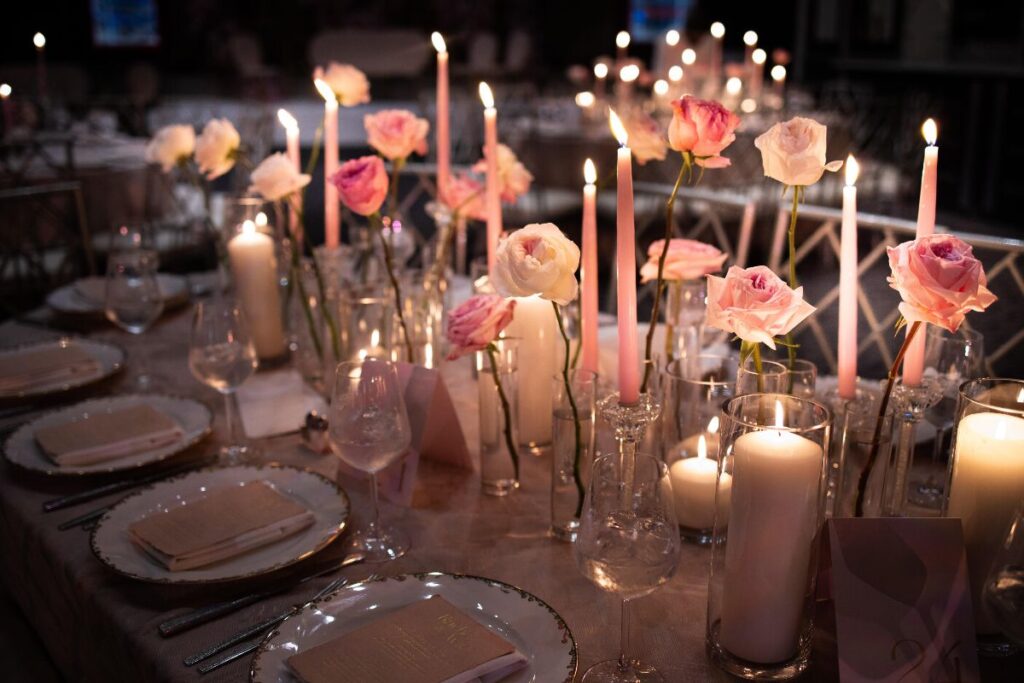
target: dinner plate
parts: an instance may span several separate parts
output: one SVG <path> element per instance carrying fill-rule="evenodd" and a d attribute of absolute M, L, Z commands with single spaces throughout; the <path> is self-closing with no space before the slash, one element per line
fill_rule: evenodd
<path fill-rule="evenodd" d="M 123 368 L 125 353 L 120 347 L 110 343 L 82 338 L 63 338 L 56 340 L 18 346 L 13 348 L 0 350 L 0 357 L 5 358 L 15 357 L 20 354 L 73 345 L 85 351 L 97 361 L 99 368 L 95 373 L 87 374 L 57 383 L 10 392 L 0 391 L 0 399 L 31 399 L 60 393 L 106 379 Z"/>
<path fill-rule="evenodd" d="M 102 517 L 91 536 L 91 547 L 97 558 L 116 572 L 142 581 L 172 584 L 199 584 L 229 581 L 265 574 L 300 561 L 320 551 L 336 539 L 345 526 L 351 506 L 347 494 L 333 482 L 317 473 L 283 465 L 239 466 L 205 469 L 160 482 L 125 498 Z M 270 544 L 208 566 L 172 572 L 157 563 L 131 541 L 128 529 L 130 525 L 144 517 L 203 497 L 208 489 L 260 480 L 270 483 L 277 491 L 308 508 L 314 515 L 314 522 L 303 531 Z"/>
<path fill-rule="evenodd" d="M 104 315 L 105 309 L 105 303 L 94 299 L 83 294 L 76 288 L 76 283 L 72 283 L 52 291 L 46 298 L 46 302 L 49 307 L 61 313 L 76 315 Z M 188 282 L 184 276 L 162 273 L 157 273 L 157 283 L 162 295 L 165 308 L 172 308 L 188 302 L 189 298 Z M 94 278 L 100 281 L 104 278 Z"/>
<path fill-rule="evenodd" d="M 493 579 L 439 572 L 395 576 L 348 586 L 305 606 L 282 623 L 263 640 L 254 657 L 250 671 L 251 683 L 297 683 L 285 664 L 288 657 L 332 639 L 415 602 L 440 595 L 481 624 L 514 645 L 527 659 L 527 666 L 502 679 L 502 683 L 571 683 L 577 668 L 577 649 L 572 633 L 560 615 L 541 599 L 519 588 Z"/>
<path fill-rule="evenodd" d="M 48 475 L 82 475 L 117 472 L 156 463 L 184 450 L 196 443 L 210 432 L 213 415 L 204 404 L 191 399 L 158 394 L 130 394 L 112 397 L 87 400 L 68 407 L 50 412 L 21 426 L 9 436 L 4 446 L 4 454 L 8 461 L 17 466 Z M 171 444 L 111 461 L 81 466 L 59 466 L 43 453 L 35 438 L 36 431 L 41 428 L 86 418 L 92 414 L 121 410 L 138 404 L 147 404 L 174 419 L 185 432 L 180 440 Z"/>

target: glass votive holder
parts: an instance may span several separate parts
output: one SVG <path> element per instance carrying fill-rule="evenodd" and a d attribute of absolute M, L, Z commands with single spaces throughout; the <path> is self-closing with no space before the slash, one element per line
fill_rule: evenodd
<path fill-rule="evenodd" d="M 480 443 L 480 466 L 482 490 L 486 495 L 506 496 L 519 487 L 519 460 L 517 426 L 518 340 L 503 339 L 493 342 L 494 350 L 486 349 L 475 353 L 475 365 L 477 373 Z"/>
<path fill-rule="evenodd" d="M 360 288 L 353 288 L 339 296 L 338 313 L 340 361 L 364 360 L 369 357 L 392 360 L 392 346 L 395 335 L 394 325 L 396 317 L 393 298 L 376 285 Z"/>
<path fill-rule="evenodd" d="M 761 360 L 761 373 L 757 372 L 753 358 L 748 358 L 745 362 L 739 365 L 736 376 L 735 396 L 754 393 L 787 393 L 788 383 L 788 370 L 783 363 L 767 360 Z"/>
<path fill-rule="evenodd" d="M 796 358 L 790 364 L 787 360 L 786 364 L 788 377 L 787 382 L 788 393 L 800 397 L 813 399 L 815 396 L 817 375 L 818 373 L 816 364 L 809 360 Z"/>
<path fill-rule="evenodd" d="M 948 496 L 943 507 L 943 516 L 960 518 L 963 530 L 972 600 L 975 606 L 976 628 L 980 653 L 1000 654 L 1002 649 L 997 625 L 981 607 L 982 588 L 1018 506 L 1024 498 L 1024 379 L 982 378 L 965 382 L 960 388 L 957 407 L 947 490 Z"/>
<path fill-rule="evenodd" d="M 589 481 L 593 453 L 595 414 L 595 401 L 597 390 L 597 374 L 588 370 L 576 369 L 569 372 L 569 385 L 571 389 L 571 401 L 563 375 L 559 373 L 552 377 L 553 415 L 551 501 L 551 532 L 556 539 L 573 542 L 578 529 L 584 494 Z M 574 414 L 578 416 L 580 425 L 578 458 L 576 449 L 577 435 Z"/>
<path fill-rule="evenodd" d="M 811 650 L 815 573 L 813 568 L 818 532 L 824 518 L 824 486 L 831 418 L 828 409 L 821 403 L 780 393 L 736 396 L 725 403 L 718 462 L 717 499 L 722 504 L 716 516 L 713 535 L 706 643 L 709 658 L 725 672 L 748 679 L 784 679 L 796 676 L 807 667 Z"/>

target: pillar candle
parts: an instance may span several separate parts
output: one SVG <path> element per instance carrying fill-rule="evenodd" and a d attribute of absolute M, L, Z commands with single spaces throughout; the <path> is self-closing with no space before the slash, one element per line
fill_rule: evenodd
<path fill-rule="evenodd" d="M 436 95 L 436 123 L 437 169 L 437 182 L 439 194 L 447 186 L 450 178 L 450 104 L 448 67 L 449 59 L 444 39 L 439 32 L 433 32 L 431 38 L 437 54 Z"/>
<path fill-rule="evenodd" d="M 935 143 L 937 139 L 937 127 L 934 120 L 929 117 L 922 126 L 922 132 L 927 144 L 924 155 L 916 233 L 917 238 L 934 235 L 936 216 L 938 148 Z M 903 373 L 902 378 L 905 385 L 916 386 L 920 383 L 923 372 L 925 345 L 925 326 L 922 325 L 908 349 L 903 362 Z M 911 326 L 907 326 L 908 335 Z"/>
<path fill-rule="evenodd" d="M 500 179 L 498 175 L 497 128 L 497 115 L 491 90 L 485 82 L 479 84 L 479 94 L 484 107 L 484 129 L 485 137 L 484 152 L 486 167 L 485 209 L 487 216 L 487 255 L 488 271 L 492 268 L 497 247 L 503 229 L 500 199 Z"/>
<path fill-rule="evenodd" d="M 583 191 L 581 297 L 581 331 L 582 335 L 581 366 L 583 370 L 597 373 L 599 369 L 598 330 L 598 292 L 599 284 L 598 269 L 596 215 L 596 170 L 592 161 L 587 159 L 584 167 L 585 183 Z"/>
<path fill-rule="evenodd" d="M 731 475 L 723 472 L 720 483 L 718 479 L 718 464 L 716 460 L 708 457 L 709 447 L 717 453 L 717 436 L 711 446 L 709 437 L 702 433 L 693 437 L 697 439 L 697 456 L 680 458 L 670 466 L 670 473 L 677 520 L 680 525 L 695 530 L 711 530 L 715 521 L 716 499 L 716 485 L 718 500 L 717 508 L 723 513 L 727 515 L 731 497 Z"/>
<path fill-rule="evenodd" d="M 994 633 L 998 630 L 981 609 L 981 592 L 996 554 L 1004 540 L 1016 508 L 1024 498 L 1024 420 L 1016 416 L 991 412 L 969 414 L 960 421 L 957 428 L 951 484 L 946 516 L 960 518 L 962 523 L 969 575 L 978 633 Z"/>
<path fill-rule="evenodd" d="M 325 224 L 325 246 L 329 249 L 337 248 L 340 241 L 340 208 L 337 190 L 330 178 L 337 172 L 339 165 L 338 134 L 338 102 L 335 94 L 324 81 L 317 79 L 314 83 L 325 101 L 324 122 L 324 190 L 325 204 L 324 208 Z"/>
<path fill-rule="evenodd" d="M 257 356 L 261 359 L 269 359 L 281 356 L 285 351 L 285 344 L 276 257 L 272 238 L 258 231 L 253 221 L 247 219 L 243 224 L 241 230 L 228 244 L 229 262 L 237 298 L 248 323 Z"/>
<path fill-rule="evenodd" d="M 838 346 L 838 392 L 842 399 L 854 399 L 856 392 L 857 360 L 858 269 L 857 224 L 856 191 L 855 184 L 859 170 L 859 166 L 851 154 L 846 161 L 846 184 L 843 190 L 841 236 Z"/>
<path fill-rule="evenodd" d="M 518 394 L 519 438 L 521 443 L 533 447 L 550 443 L 552 438 L 552 407 L 551 380 L 559 370 L 563 345 L 552 303 L 537 296 L 517 298 L 514 318 L 507 330 L 508 336 L 519 340 L 518 354 L 521 359 L 518 371 Z"/>
<path fill-rule="evenodd" d="M 286 154 L 296 173 L 301 173 L 300 134 L 296 119 L 287 111 L 283 109 L 278 109 L 278 119 L 285 129 L 286 135 Z M 301 193 L 295 193 L 289 201 L 289 224 L 293 233 L 298 227 L 298 210 L 301 206 Z"/>
<path fill-rule="evenodd" d="M 617 154 L 616 261 L 617 275 L 618 354 L 619 398 L 621 404 L 632 405 L 639 401 L 639 356 L 638 352 L 636 262 L 634 213 L 631 151 L 628 146 L 628 134 L 621 121 L 614 111 L 610 109 L 610 125 L 621 146 Z"/>

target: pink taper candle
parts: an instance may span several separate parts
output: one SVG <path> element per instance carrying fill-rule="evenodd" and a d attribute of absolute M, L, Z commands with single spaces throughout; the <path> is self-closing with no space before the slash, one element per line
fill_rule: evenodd
<path fill-rule="evenodd" d="M 278 109 L 278 120 L 286 130 L 286 154 L 296 172 L 301 174 L 301 164 L 299 130 L 296 119 L 285 109 Z M 298 226 L 298 215 L 297 210 L 301 205 L 301 194 L 296 193 L 294 199 L 289 202 L 289 223 L 292 230 L 296 230 Z"/>
<path fill-rule="evenodd" d="M 450 178 L 450 104 L 448 68 L 449 58 L 446 49 L 446 44 L 442 35 L 436 31 L 430 36 L 437 53 L 436 100 L 436 128 L 437 184 L 439 193 L 447 186 Z"/>
<path fill-rule="evenodd" d="M 935 121 L 929 117 L 923 124 L 922 133 L 927 143 L 924 156 L 917 223 L 916 238 L 934 235 L 936 216 L 938 148 L 935 143 L 937 139 L 937 127 Z M 925 335 L 923 330 L 918 332 L 907 351 L 904 359 L 902 380 L 905 385 L 916 386 L 920 383 L 923 372 L 925 347 Z"/>
<path fill-rule="evenodd" d="M 639 364 L 637 318 L 637 300 L 635 234 L 631 151 L 628 147 L 628 134 L 621 121 L 614 111 L 610 110 L 610 121 L 613 132 L 621 145 L 617 157 L 617 205 L 616 246 L 618 331 L 619 353 L 619 399 L 621 404 L 632 405 L 639 401 Z"/>
<path fill-rule="evenodd" d="M 12 88 L 7 82 L 0 84 L 0 101 L 2 103 L 4 126 L 4 135 L 10 135 L 14 122 L 13 113 L 11 109 L 11 104 L 9 99 L 12 93 Z"/>
<path fill-rule="evenodd" d="M 713 39 L 712 44 L 712 53 L 709 77 L 713 86 L 713 91 L 717 94 L 721 87 L 722 77 L 722 44 L 725 33 L 725 28 L 723 23 L 715 21 L 710 28 L 710 33 Z"/>
<path fill-rule="evenodd" d="M 858 267 L 856 189 L 855 184 L 859 171 L 859 165 L 851 154 L 846 161 L 846 185 L 843 190 L 841 237 L 838 348 L 838 392 L 842 399 L 854 399 L 856 394 L 857 364 Z"/>
<path fill-rule="evenodd" d="M 325 224 L 325 246 L 329 249 L 338 248 L 340 240 L 340 205 L 336 187 L 329 179 L 337 172 L 339 165 L 338 134 L 338 102 L 335 94 L 326 82 L 316 78 L 315 85 L 325 101 L 324 126 L 324 173 L 325 185 L 324 190 L 325 204 L 324 208 Z"/>
<path fill-rule="evenodd" d="M 598 344 L 598 270 L 596 216 L 596 185 L 597 174 L 593 162 L 588 157 L 584 166 L 585 185 L 583 191 L 582 235 L 581 306 L 581 323 L 582 345 L 581 369 L 597 373 L 599 361 Z"/>
<path fill-rule="evenodd" d="M 498 242 L 503 229 L 500 199 L 500 180 L 498 176 L 497 125 L 497 114 L 491 89 L 484 81 L 479 86 L 479 95 L 485 108 L 484 112 L 485 134 L 484 155 L 486 163 L 486 178 L 485 207 L 487 218 L 487 261 L 489 272 L 493 264 Z"/>

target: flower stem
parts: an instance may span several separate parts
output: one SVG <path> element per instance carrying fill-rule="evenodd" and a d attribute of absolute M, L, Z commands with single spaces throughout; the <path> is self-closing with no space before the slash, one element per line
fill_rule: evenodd
<path fill-rule="evenodd" d="M 384 235 L 379 212 L 371 215 L 371 220 L 375 220 L 378 224 L 376 231 L 379 237 L 384 252 L 386 268 L 394 293 L 396 308 L 405 343 L 408 363 L 414 362 L 414 356 L 411 339 L 406 322 L 403 309 L 401 292 L 399 283 L 394 271 L 393 257 L 390 244 Z"/>
<path fill-rule="evenodd" d="M 391 196 L 389 203 L 392 220 L 396 217 L 398 206 L 399 175 L 405 163 L 405 157 L 392 161 L 393 168 L 390 191 Z"/>
<path fill-rule="evenodd" d="M 311 263 L 317 284 L 321 303 L 320 310 L 328 326 L 332 344 L 332 348 L 336 360 L 340 361 L 340 338 L 337 324 L 327 305 L 326 289 L 322 273 L 314 253 L 311 259 Z M 297 193 L 293 193 L 290 197 L 297 216 L 297 225 L 296 229 L 300 251 L 304 246 L 304 208 L 298 201 Z M 301 283 L 301 276 L 298 280 L 300 293 L 303 297 L 303 304 L 304 308 L 308 306 L 308 301 L 304 293 L 304 287 Z M 322 358 L 322 352 L 319 351 L 319 343 L 317 343 L 318 351 Z"/>
<path fill-rule="evenodd" d="M 503 430 L 507 448 L 513 463 L 515 481 L 519 481 L 519 464 L 518 451 L 512 435 L 511 424 L 511 409 L 507 398 L 500 380 L 499 368 L 496 356 L 496 347 L 492 341 L 486 348 L 492 370 L 492 374 L 504 415 L 505 421 Z"/>
<path fill-rule="evenodd" d="M 578 501 L 575 516 L 580 519 L 585 493 L 581 472 L 581 426 L 579 414 L 572 388 L 569 372 L 570 356 L 570 341 L 565 329 L 559 305 L 552 300 L 552 305 L 554 310 L 559 329 L 565 345 L 565 357 L 562 372 L 567 397 L 572 411 L 575 435 L 575 444 L 573 474 L 578 493 Z"/>
<path fill-rule="evenodd" d="M 901 364 L 913 338 L 922 324 L 921 321 L 914 321 L 910 328 L 888 374 L 887 383 L 881 401 L 870 450 L 867 462 L 859 477 L 857 496 L 855 507 L 855 517 L 862 517 L 864 513 L 864 500 L 867 486 L 871 471 L 877 458 L 881 439 L 881 434 L 893 387 Z"/>
<path fill-rule="evenodd" d="M 798 215 L 798 208 L 800 196 L 803 190 L 802 186 L 793 186 L 793 196 L 790 220 L 788 232 L 788 246 L 789 256 L 788 260 L 789 274 L 789 286 L 795 290 L 798 286 L 796 270 L 796 252 L 795 233 Z M 796 354 L 796 347 L 793 342 L 792 331 L 786 334 L 788 367 L 791 372 L 795 366 Z M 791 374 L 787 393 L 791 393 L 793 379 Z"/>
<path fill-rule="evenodd" d="M 754 361 L 755 370 L 757 375 L 757 386 L 759 394 L 765 392 L 763 368 L 760 351 L 760 344 L 756 343 L 752 347 L 752 354 Z"/>

